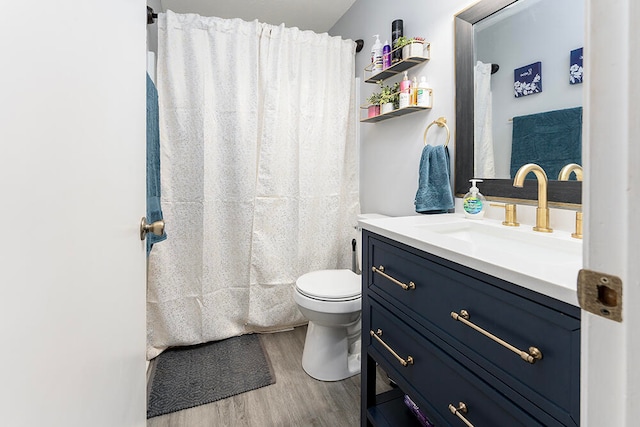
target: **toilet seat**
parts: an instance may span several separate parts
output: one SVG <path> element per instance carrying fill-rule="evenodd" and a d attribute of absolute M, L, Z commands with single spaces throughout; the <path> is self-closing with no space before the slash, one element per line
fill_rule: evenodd
<path fill-rule="evenodd" d="M 352 301 L 361 298 L 361 277 L 346 268 L 341 270 L 320 270 L 307 273 L 298 278 L 296 282 L 296 290 L 301 294 L 309 298 L 322 301 Z"/>

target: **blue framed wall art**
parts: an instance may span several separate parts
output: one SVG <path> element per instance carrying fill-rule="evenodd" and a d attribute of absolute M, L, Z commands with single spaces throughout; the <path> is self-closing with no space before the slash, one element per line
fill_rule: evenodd
<path fill-rule="evenodd" d="M 542 92 L 542 84 L 541 61 L 518 68 L 514 70 L 514 94 L 516 98 Z"/>
<path fill-rule="evenodd" d="M 570 84 L 578 84 L 583 83 L 583 48 L 579 48 L 571 51 L 570 54 L 570 67 L 569 71 L 570 75 Z"/>

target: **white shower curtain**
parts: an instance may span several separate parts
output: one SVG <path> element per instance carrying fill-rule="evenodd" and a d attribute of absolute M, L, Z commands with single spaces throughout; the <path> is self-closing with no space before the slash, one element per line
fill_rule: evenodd
<path fill-rule="evenodd" d="M 148 292 L 148 359 L 170 346 L 196 344 L 251 332 L 277 330 L 305 322 L 293 300 L 295 280 L 302 274 L 317 269 L 350 267 L 351 241 L 359 209 L 356 143 L 355 139 L 354 44 L 336 37 L 267 24 L 169 13 L 159 17 L 158 85 L 160 112 L 162 203 L 168 239 L 154 247 L 149 257 Z"/>
<path fill-rule="evenodd" d="M 486 64 L 478 60 L 474 70 L 474 177 L 479 178 L 495 178 L 494 142 L 493 137 L 492 103 L 491 82 L 491 64 Z"/>

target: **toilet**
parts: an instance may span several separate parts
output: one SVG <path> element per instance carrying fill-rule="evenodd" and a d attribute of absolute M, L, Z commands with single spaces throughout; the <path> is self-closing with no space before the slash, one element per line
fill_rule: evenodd
<path fill-rule="evenodd" d="M 299 277 L 295 285 L 294 299 L 299 309 L 308 321 L 308 325 L 302 359 L 302 366 L 306 373 L 316 379 L 324 381 L 338 381 L 360 373 L 361 325 L 361 299 L 362 291 L 361 276 L 348 269 L 320 270 L 307 273 Z M 358 229 L 356 246 L 358 265 L 361 266 L 361 230 Z M 357 219 L 370 219 L 385 217 L 378 214 L 360 214 Z"/>

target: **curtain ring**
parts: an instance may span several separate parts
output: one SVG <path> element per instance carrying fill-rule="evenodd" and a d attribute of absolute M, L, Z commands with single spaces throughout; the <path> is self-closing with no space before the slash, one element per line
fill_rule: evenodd
<path fill-rule="evenodd" d="M 424 135 L 424 145 L 427 145 L 427 133 L 430 127 L 434 125 L 435 124 L 439 126 L 437 127 L 443 127 L 445 128 L 447 133 L 447 137 L 444 145 L 446 148 L 448 144 L 450 139 L 450 131 L 446 123 L 447 121 L 445 117 L 441 117 L 429 124 L 425 130 Z"/>

